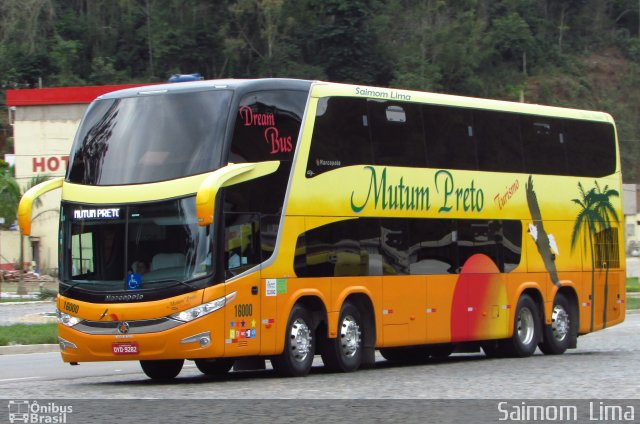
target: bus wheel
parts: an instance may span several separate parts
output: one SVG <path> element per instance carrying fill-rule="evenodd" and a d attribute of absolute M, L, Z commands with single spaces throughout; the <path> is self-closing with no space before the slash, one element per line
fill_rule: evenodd
<path fill-rule="evenodd" d="M 203 374 L 211 376 L 217 376 L 226 374 L 231 368 L 234 364 L 235 360 L 227 358 L 217 358 L 213 359 L 196 359 L 195 362 L 196 366 Z"/>
<path fill-rule="evenodd" d="M 571 327 L 575 319 L 571 315 L 571 310 L 568 299 L 562 294 L 558 293 L 555 298 L 551 315 L 552 323 L 549 325 L 544 325 L 543 341 L 539 345 L 541 351 L 546 354 L 561 354 L 565 352 L 569 346 L 571 334 Z"/>
<path fill-rule="evenodd" d="M 514 321 L 514 330 L 511 339 L 508 339 L 506 346 L 508 354 L 515 357 L 527 357 L 533 355 L 536 349 L 541 334 L 539 314 L 537 305 L 530 296 L 523 294 L 518 301 Z"/>
<path fill-rule="evenodd" d="M 322 352 L 322 358 L 326 368 L 335 372 L 351 372 L 356 370 L 360 367 L 362 360 L 363 345 L 362 334 L 362 324 L 360 312 L 353 304 L 346 302 L 342 307 L 338 323 L 338 334 L 336 338 L 327 340 L 326 348 Z"/>
<path fill-rule="evenodd" d="M 175 378 L 180 372 L 184 363 L 183 358 L 178 360 L 141 360 L 140 363 L 144 372 L 149 378 L 158 380 Z"/>
<path fill-rule="evenodd" d="M 313 332 L 312 321 L 310 313 L 302 306 L 298 304 L 293 307 L 287 324 L 285 338 L 284 352 L 271 360 L 273 366 L 277 373 L 284 376 L 298 377 L 307 375 L 311 368 L 313 362 L 315 351 L 315 342 L 312 336 Z"/>

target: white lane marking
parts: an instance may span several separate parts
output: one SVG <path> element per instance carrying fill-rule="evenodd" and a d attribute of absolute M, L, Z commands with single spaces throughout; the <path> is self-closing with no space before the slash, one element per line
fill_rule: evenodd
<path fill-rule="evenodd" d="M 32 377 L 13 378 L 11 379 L 1 379 L 0 382 L 7 382 L 23 380 L 34 379 L 43 378 L 39 376 L 34 376 Z"/>

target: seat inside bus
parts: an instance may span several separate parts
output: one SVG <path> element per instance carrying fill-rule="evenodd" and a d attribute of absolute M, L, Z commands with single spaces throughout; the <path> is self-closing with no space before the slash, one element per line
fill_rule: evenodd
<path fill-rule="evenodd" d="M 173 268 L 178 267 L 183 268 L 185 264 L 186 260 L 185 255 L 181 253 L 160 253 L 153 256 L 152 261 L 150 267 L 150 271 L 155 271 L 160 269 Z"/>

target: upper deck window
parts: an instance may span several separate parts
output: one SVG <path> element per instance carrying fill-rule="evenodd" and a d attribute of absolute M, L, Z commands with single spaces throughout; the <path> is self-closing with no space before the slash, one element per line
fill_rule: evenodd
<path fill-rule="evenodd" d="M 534 115 L 494 110 L 371 99 L 343 97 L 319 98 L 306 172 L 308 178 L 342 167 L 353 165 L 367 165 L 421 167 L 478 171 L 597 177 L 614 174 L 616 167 L 615 129 L 612 123 Z"/>
<path fill-rule="evenodd" d="M 172 92 L 127 98 L 99 100 L 93 103 L 83 121 L 73 144 L 67 180 L 74 183 L 97 185 L 114 185 L 148 183 L 194 175 L 214 170 L 220 166 L 225 130 L 232 94 L 229 90 L 211 90 L 196 92 Z"/>

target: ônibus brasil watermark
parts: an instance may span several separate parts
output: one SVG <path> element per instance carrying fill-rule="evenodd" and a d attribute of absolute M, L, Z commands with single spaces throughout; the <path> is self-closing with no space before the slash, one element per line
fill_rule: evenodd
<path fill-rule="evenodd" d="M 68 422 L 68 418 L 73 411 L 72 405 L 67 405 L 54 402 L 39 403 L 38 401 L 20 400 L 10 400 L 8 403 L 9 422 L 12 424 L 16 423 L 43 424 L 63 424 Z"/>

